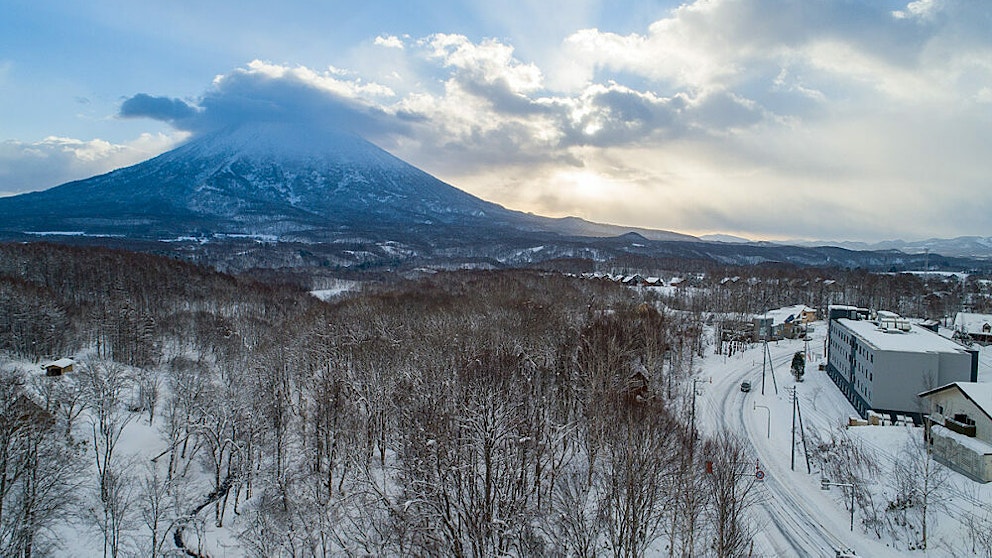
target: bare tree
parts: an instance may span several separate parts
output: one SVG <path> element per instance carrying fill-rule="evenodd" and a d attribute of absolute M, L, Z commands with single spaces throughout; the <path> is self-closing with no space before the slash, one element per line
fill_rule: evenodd
<path fill-rule="evenodd" d="M 969 514 L 965 519 L 966 525 L 971 543 L 971 552 L 976 555 L 992 558 L 992 514 L 987 510 L 980 515 L 976 514 Z"/>
<path fill-rule="evenodd" d="M 104 536 L 104 556 L 110 555 L 116 558 L 121 551 L 123 532 L 129 528 L 129 515 L 133 485 L 132 479 L 115 454 L 116 447 L 126 426 L 136 418 L 137 414 L 129 412 L 125 403 L 133 384 L 133 380 L 128 370 L 115 362 L 98 361 L 87 366 L 80 366 L 80 372 L 90 403 L 89 416 L 93 454 L 98 476 L 98 492 L 100 509 L 95 511 L 94 518 Z"/>
<path fill-rule="evenodd" d="M 163 554 L 163 545 L 166 541 L 166 535 L 169 529 L 170 521 L 174 519 L 170 513 L 169 484 L 159 470 L 159 465 L 150 462 L 144 469 L 144 474 L 140 488 L 140 494 L 141 500 L 139 505 L 142 522 L 149 532 L 148 556 L 155 558 Z"/>
<path fill-rule="evenodd" d="M 920 528 L 918 541 L 910 546 L 926 550 L 928 542 L 928 529 L 932 520 L 932 511 L 942 509 L 947 499 L 946 486 L 949 476 L 947 469 L 934 460 L 929 444 L 920 437 L 912 437 L 901 451 L 898 459 L 894 462 L 892 479 L 895 485 L 896 505 L 903 510 L 914 511 L 918 519 Z"/>
<path fill-rule="evenodd" d="M 753 533 L 750 521 L 747 516 L 748 511 L 757 501 L 754 458 L 746 449 L 739 435 L 722 430 L 713 438 L 704 443 L 702 453 L 706 460 L 712 462 L 712 473 L 707 475 L 712 497 L 710 509 L 710 523 L 713 531 L 712 548 L 716 555 L 722 558 L 736 557 L 746 555 L 751 544 Z"/>
<path fill-rule="evenodd" d="M 168 389 L 170 396 L 166 402 L 164 412 L 165 423 L 159 427 L 167 445 L 166 452 L 169 456 L 166 480 L 171 483 L 176 475 L 184 476 L 186 469 L 199 448 L 199 439 L 192 433 L 201 416 L 209 384 L 206 371 L 210 369 L 205 363 L 194 361 L 184 357 L 177 357 L 170 361 L 168 367 Z"/>
<path fill-rule="evenodd" d="M 554 488 L 552 496 L 552 502 L 548 513 L 542 514 L 540 524 L 542 532 L 554 546 L 560 549 L 566 555 L 581 558 L 592 558 L 598 555 L 601 545 L 600 540 L 605 522 L 601 516 L 596 488 L 600 483 L 598 477 L 590 474 L 582 469 L 586 464 L 576 462 L 575 468 L 564 472 Z"/>
<path fill-rule="evenodd" d="M 125 535 L 134 528 L 133 506 L 136 502 L 134 479 L 128 471 L 129 467 L 118 458 L 114 458 L 112 466 L 106 469 L 99 488 L 99 508 L 91 508 L 91 519 L 104 537 L 103 556 L 115 558 L 132 554 Z"/>
<path fill-rule="evenodd" d="M 155 414 L 161 390 L 161 380 L 156 370 L 141 368 L 136 375 L 136 382 L 138 390 L 134 407 L 148 413 L 148 421 L 149 425 L 154 423 Z"/>
<path fill-rule="evenodd" d="M 703 526 L 704 515 L 710 502 L 707 480 L 704 476 L 699 474 L 701 468 L 697 452 L 692 449 L 693 445 L 687 435 L 682 441 L 682 449 L 673 459 L 674 473 L 669 484 L 670 495 L 666 508 L 668 524 L 669 556 L 691 557 L 697 554 L 696 543 Z"/>
<path fill-rule="evenodd" d="M 881 537 L 884 524 L 879 504 L 871 490 L 880 472 L 878 455 L 858 439 L 851 436 L 846 429 L 842 428 L 830 433 L 828 438 L 819 436 L 815 431 L 812 435 L 810 457 L 821 465 L 821 473 L 823 477 L 837 483 L 851 485 L 844 488 L 841 500 L 845 506 L 850 506 L 852 489 L 856 508 L 862 517 L 865 527 L 872 529 L 877 537 Z"/>
<path fill-rule="evenodd" d="M 57 423 L 67 438 L 72 438 L 73 430 L 76 420 L 86 409 L 86 393 L 80 380 L 75 375 L 51 378 L 38 376 L 33 383 L 34 390 L 40 394 L 45 403 L 46 410 L 55 415 L 58 419 Z"/>
<path fill-rule="evenodd" d="M 62 434 L 64 428 L 50 412 L 34 402 L 19 373 L 9 370 L 0 370 L 0 555 L 25 557 L 50 554 L 57 541 L 55 534 L 56 527 L 66 521 L 77 504 L 78 488 L 82 482 L 84 471 L 81 445 Z"/>
<path fill-rule="evenodd" d="M 652 542 L 663 534 L 666 508 L 670 508 L 669 498 L 675 495 L 669 493 L 672 477 L 677 469 L 675 462 L 684 448 L 682 436 L 672 434 L 680 429 L 659 400 L 637 401 L 618 400 L 616 409 L 609 416 L 608 456 L 603 465 L 603 483 L 601 499 L 602 512 L 606 528 L 606 539 L 614 556 L 621 557 L 641 556 Z"/>

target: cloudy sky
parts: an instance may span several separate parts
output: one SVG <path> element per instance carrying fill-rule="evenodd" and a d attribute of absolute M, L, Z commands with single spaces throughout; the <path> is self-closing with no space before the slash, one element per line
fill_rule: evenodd
<path fill-rule="evenodd" d="M 0 196 L 36 190 L 139 162 L 216 127 L 259 118 L 293 119 L 357 131 L 390 152 L 464 190 L 513 209 L 696 234 L 725 233 L 759 239 L 886 240 L 992 234 L 992 3 L 983 1 L 711 0 L 682 3 L 662 0 L 372 0 L 360 2 L 262 2 L 5 0 L 0 32 Z"/>

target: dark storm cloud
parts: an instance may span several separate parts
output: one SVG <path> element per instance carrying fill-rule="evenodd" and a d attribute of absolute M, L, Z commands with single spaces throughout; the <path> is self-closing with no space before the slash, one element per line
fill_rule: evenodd
<path fill-rule="evenodd" d="M 164 97 L 157 97 L 142 93 L 125 100 L 120 107 L 119 116 L 125 118 L 132 118 L 145 117 L 179 125 L 182 122 L 195 116 L 197 112 L 194 107 L 179 99 Z"/>
<path fill-rule="evenodd" d="M 178 129 L 199 134 L 248 122 L 281 121 L 336 128 L 340 130 L 361 131 L 365 136 L 403 130 L 405 119 L 399 119 L 361 97 L 381 95 L 387 92 L 377 86 L 340 80 L 328 74 L 318 74 L 302 68 L 290 69 L 255 62 L 245 68 L 237 69 L 216 80 L 213 87 L 199 101 L 195 107 L 178 99 L 139 94 L 126 100 L 120 108 L 120 117 L 147 117 L 167 122 Z"/>

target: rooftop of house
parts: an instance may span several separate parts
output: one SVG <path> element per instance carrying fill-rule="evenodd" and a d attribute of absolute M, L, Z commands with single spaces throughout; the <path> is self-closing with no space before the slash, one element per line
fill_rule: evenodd
<path fill-rule="evenodd" d="M 804 312 L 812 312 L 816 311 L 805 305 L 796 305 L 785 307 L 778 309 L 769 311 L 764 314 L 756 317 L 761 318 L 771 318 L 773 325 L 783 324 L 787 322 L 800 320 Z"/>
<path fill-rule="evenodd" d="M 968 333 L 981 333 L 985 324 L 992 325 L 992 315 L 985 314 L 960 312 L 956 314 L 954 322 L 954 329 Z"/>
<path fill-rule="evenodd" d="M 954 382 L 944 386 L 919 394 L 920 397 L 926 397 L 949 390 L 955 389 L 959 390 L 980 409 L 992 418 L 992 383 L 964 382 Z"/>
<path fill-rule="evenodd" d="M 882 329 L 876 322 L 867 320 L 853 320 L 842 318 L 837 321 L 857 335 L 874 348 L 878 350 L 905 352 L 932 353 L 960 353 L 966 350 L 963 346 L 956 342 L 941 336 L 927 329 L 913 325 L 908 326 L 908 331 L 892 328 Z"/>
<path fill-rule="evenodd" d="M 75 364 L 75 361 L 69 358 L 63 358 L 58 360 L 47 363 L 44 366 L 45 368 L 55 366 L 53 367 L 65 368 L 74 364 Z"/>

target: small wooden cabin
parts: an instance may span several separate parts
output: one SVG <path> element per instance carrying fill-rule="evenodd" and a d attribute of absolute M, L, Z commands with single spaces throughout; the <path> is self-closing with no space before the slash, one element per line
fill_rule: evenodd
<path fill-rule="evenodd" d="M 46 376 L 61 376 L 66 373 L 72 372 L 75 364 L 74 360 L 67 358 L 64 358 L 42 365 L 46 372 Z"/>

